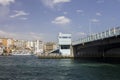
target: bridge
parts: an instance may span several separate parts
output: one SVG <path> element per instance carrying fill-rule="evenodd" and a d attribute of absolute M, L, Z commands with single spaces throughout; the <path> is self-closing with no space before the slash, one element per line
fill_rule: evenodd
<path fill-rule="evenodd" d="M 104 32 L 99 33 L 90 35 L 86 37 L 82 38 L 79 39 L 73 42 L 72 41 L 73 53 L 74 57 L 120 57 L 120 27 L 115 27 L 117 28 L 113 28 L 108 30 Z"/>

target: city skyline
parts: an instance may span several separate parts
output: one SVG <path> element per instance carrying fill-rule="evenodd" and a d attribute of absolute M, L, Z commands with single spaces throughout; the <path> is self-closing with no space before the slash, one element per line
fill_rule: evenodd
<path fill-rule="evenodd" d="M 71 33 L 73 38 L 73 40 L 79 39 L 81 37 L 89 35 L 91 33 L 95 33 L 104 31 L 114 27 L 120 26 L 120 15 L 119 17 L 120 12 L 119 10 L 120 4 L 120 0 L 33 0 L 0 0 L 0 36 L 6 36 L 15 38 L 20 39 L 29 39 L 27 40 L 35 39 L 39 39 L 45 41 L 56 41 L 59 32 L 66 33 Z"/>

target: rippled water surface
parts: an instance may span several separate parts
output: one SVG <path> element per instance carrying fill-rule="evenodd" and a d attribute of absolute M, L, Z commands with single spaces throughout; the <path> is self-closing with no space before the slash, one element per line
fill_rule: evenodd
<path fill-rule="evenodd" d="M 0 80 L 120 80 L 120 64 L 113 64 L 98 62 L 80 60 L 66 59 L 38 59 L 37 57 L 33 56 L 9 56 L 5 57 L 1 56 L 0 59 Z"/>

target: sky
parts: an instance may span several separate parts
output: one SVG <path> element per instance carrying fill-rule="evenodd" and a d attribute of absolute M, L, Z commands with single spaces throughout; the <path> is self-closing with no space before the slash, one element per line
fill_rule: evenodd
<path fill-rule="evenodd" d="M 101 32 L 105 31 L 111 28 L 120 26 L 120 0 L 0 0 L 0 36 L 3 37 L 9 37 L 17 39 L 35 40 L 38 39 L 44 41 L 57 41 L 57 39 L 59 32 L 72 34 L 72 39 L 73 41 L 79 39 L 79 38 L 87 36 L 87 35 Z"/>

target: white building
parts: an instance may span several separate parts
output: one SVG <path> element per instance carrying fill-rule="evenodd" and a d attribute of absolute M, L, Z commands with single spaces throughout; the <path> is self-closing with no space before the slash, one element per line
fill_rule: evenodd
<path fill-rule="evenodd" d="M 26 44 L 26 48 L 28 48 L 32 50 L 32 49 L 34 46 L 34 41 L 27 41 Z"/>
<path fill-rule="evenodd" d="M 71 34 L 67 34 L 59 33 L 58 39 L 59 51 L 61 54 L 61 55 L 66 56 L 70 56 L 71 54 L 70 45 L 71 47 Z"/>
<path fill-rule="evenodd" d="M 21 48 L 25 48 L 26 44 L 26 41 L 24 40 L 15 40 L 14 45 L 17 47 Z"/>
<path fill-rule="evenodd" d="M 36 40 L 35 43 L 35 52 L 36 54 L 41 53 L 39 54 L 43 53 L 43 49 L 44 45 L 43 47 L 43 42 L 39 40 Z"/>
<path fill-rule="evenodd" d="M 12 39 L 7 39 L 7 47 L 10 47 L 12 44 Z"/>

